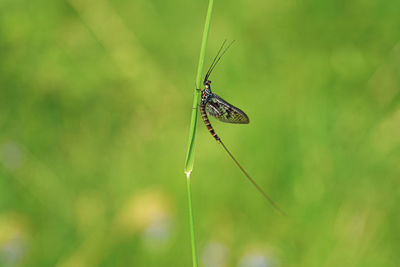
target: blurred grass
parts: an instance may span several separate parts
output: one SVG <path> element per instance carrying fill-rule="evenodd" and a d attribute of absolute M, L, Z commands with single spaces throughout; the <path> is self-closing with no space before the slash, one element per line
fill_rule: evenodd
<path fill-rule="evenodd" d="M 187 266 L 190 262 L 190 243 L 188 233 L 185 182 L 180 176 L 185 149 L 194 77 L 206 2 L 109 1 L 103 0 L 38 1 L 4 0 L 0 2 L 0 266 Z M 247 112 L 252 124 L 242 127 L 213 122 L 217 132 L 252 175 L 291 216 L 289 220 L 280 217 L 256 194 L 205 129 L 199 128 L 196 168 L 192 181 L 193 199 L 196 210 L 200 266 L 267 266 L 346 266 L 399 266 L 399 216 L 397 205 L 399 201 L 400 117 L 399 99 L 400 77 L 400 26 L 398 1 L 309 1 L 216 1 L 208 51 L 211 56 L 225 38 L 238 40 L 228 55 L 215 71 L 213 82 L 215 92 Z"/>

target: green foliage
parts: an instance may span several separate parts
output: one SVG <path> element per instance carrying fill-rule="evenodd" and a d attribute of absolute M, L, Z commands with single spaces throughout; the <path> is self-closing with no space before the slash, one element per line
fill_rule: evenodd
<path fill-rule="evenodd" d="M 99 0 L 38 1 L 6 0 L 0 2 L 0 266 L 189 266 L 191 255 L 185 182 L 181 175 L 186 149 L 198 52 L 203 28 L 206 1 L 111 1 Z M 230 125 L 212 121 L 218 134 L 248 172 L 289 216 L 284 219 L 257 193 L 203 126 L 199 124 L 196 152 L 196 171 L 192 173 L 192 194 L 196 218 L 199 266 L 249 266 L 257 260 L 275 266 L 399 266 L 400 235 L 399 192 L 400 128 L 399 90 L 400 86 L 399 1 L 232 1 L 215 1 L 207 55 L 214 55 L 224 39 L 236 39 L 235 43 L 213 73 L 213 91 L 228 101 L 244 110 L 250 119 L 250 125 Z M 206 67 L 212 57 L 206 56 Z"/>

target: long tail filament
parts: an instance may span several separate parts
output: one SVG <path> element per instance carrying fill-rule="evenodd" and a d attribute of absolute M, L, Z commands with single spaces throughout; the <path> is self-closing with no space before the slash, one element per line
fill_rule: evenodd
<path fill-rule="evenodd" d="M 272 200 L 270 196 L 265 193 L 259 185 L 255 182 L 253 178 L 250 177 L 250 176 L 235 158 L 232 154 L 227 148 L 222 141 L 223 140 L 219 140 L 219 142 L 235 163 L 240 169 L 243 173 L 248 179 L 256 188 L 264 197 L 266 199 L 267 199 L 270 204 L 284 216 L 287 216 L 287 214 Z"/>

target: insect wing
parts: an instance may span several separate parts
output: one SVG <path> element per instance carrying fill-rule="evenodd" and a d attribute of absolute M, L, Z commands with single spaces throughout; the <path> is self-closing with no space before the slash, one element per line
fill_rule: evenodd
<path fill-rule="evenodd" d="M 240 124 L 248 124 L 249 120 L 248 116 L 240 109 L 230 104 L 218 96 L 214 94 L 208 101 L 206 105 L 206 111 L 209 115 L 214 117 L 223 122 L 229 123 Z"/>

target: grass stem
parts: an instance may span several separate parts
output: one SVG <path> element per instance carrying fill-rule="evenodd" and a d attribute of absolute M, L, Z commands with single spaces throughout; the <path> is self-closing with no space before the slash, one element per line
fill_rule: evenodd
<path fill-rule="evenodd" d="M 193 267 L 198 267 L 198 261 L 195 238 L 194 223 L 194 219 L 192 206 L 191 189 L 191 183 L 190 176 L 193 169 L 194 161 L 195 138 L 196 136 L 197 122 L 198 110 L 200 95 L 200 91 L 198 90 L 202 85 L 202 72 L 204 63 L 206 47 L 207 44 L 213 6 L 213 0 L 209 0 L 209 3 L 205 23 L 202 40 L 199 59 L 196 78 L 196 88 L 194 88 L 194 94 L 190 127 L 189 133 L 189 137 L 188 146 L 186 157 L 185 166 L 184 170 L 187 178 L 187 184 L 188 198 L 190 226 L 191 237 L 192 257 Z"/>
<path fill-rule="evenodd" d="M 195 141 L 197 125 L 197 118 L 199 102 L 200 91 L 198 90 L 202 85 L 202 71 L 204 63 L 205 53 L 208 37 L 211 19 L 212 10 L 213 6 L 213 0 L 209 0 L 209 4 L 207 13 L 203 35 L 202 40 L 198 65 L 196 79 L 196 88 L 194 88 L 194 93 L 192 113 L 189 134 L 189 138 L 188 147 L 185 164 L 185 173 L 190 175 L 193 168 L 194 160 L 194 155 Z"/>

